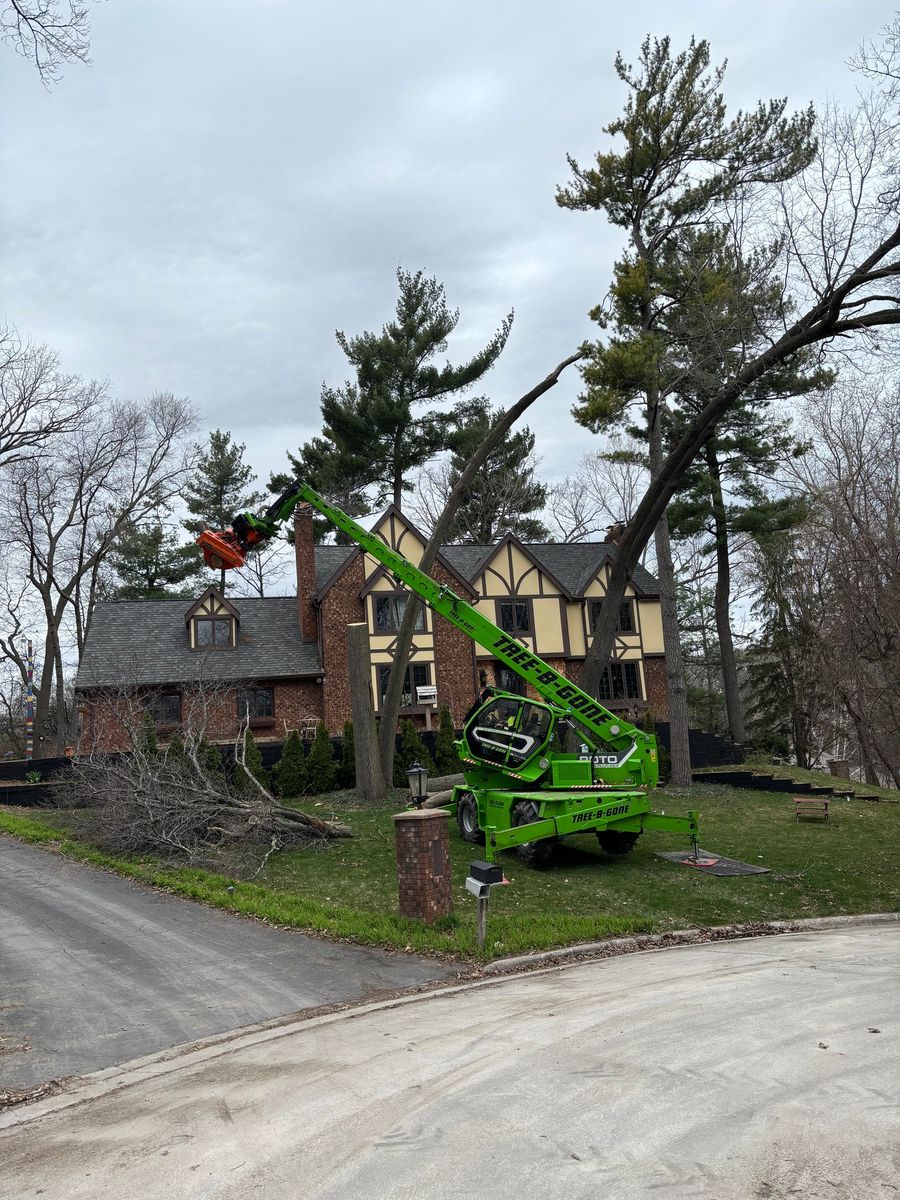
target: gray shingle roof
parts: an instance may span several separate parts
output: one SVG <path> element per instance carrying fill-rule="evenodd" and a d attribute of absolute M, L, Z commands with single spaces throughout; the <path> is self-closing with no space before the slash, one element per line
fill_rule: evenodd
<path fill-rule="evenodd" d="M 342 545 L 329 545 L 317 544 L 314 548 L 314 553 L 316 588 L 318 592 L 326 585 L 336 571 L 345 564 L 348 558 L 357 552 L 357 547 Z"/>
<path fill-rule="evenodd" d="M 248 598 L 228 598 L 240 612 L 237 647 L 208 652 L 191 650 L 184 617 L 191 603 L 184 600 L 163 600 L 99 603 L 95 606 L 87 642 L 76 678 L 76 688 L 174 683 L 203 679 L 217 682 L 313 675 L 321 670 L 318 644 L 301 640 L 296 597 Z"/>
<path fill-rule="evenodd" d="M 526 543 L 526 550 L 575 596 L 581 595 L 600 565 L 612 556 L 615 546 L 611 543 Z M 495 547 L 485 545 L 450 545 L 442 548 L 443 554 L 459 573 L 472 580 L 478 568 Z M 658 580 L 639 564 L 633 571 L 633 582 L 643 595 L 655 596 L 659 594 Z"/>

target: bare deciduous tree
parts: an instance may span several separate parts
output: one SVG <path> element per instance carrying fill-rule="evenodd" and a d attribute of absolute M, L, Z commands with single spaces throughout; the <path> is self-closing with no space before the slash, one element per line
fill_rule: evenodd
<path fill-rule="evenodd" d="M 48 88 L 61 78 L 63 65 L 75 61 L 90 64 L 90 40 L 89 7 L 85 0 L 7 0 L 0 14 L 0 35 L 5 43 L 12 45 L 16 52 L 33 63 L 44 86 Z"/>
<path fill-rule="evenodd" d="M 551 528 L 559 540 L 566 542 L 587 540 L 598 535 L 605 535 L 609 527 L 630 521 L 647 485 L 648 474 L 646 464 L 636 444 L 621 437 L 611 437 L 608 449 L 589 453 L 581 458 L 575 473 L 550 487 L 550 500 L 546 515 Z"/>
<path fill-rule="evenodd" d="M 45 345 L 37 345 L 22 339 L 13 327 L 0 327 L 0 468 L 47 452 L 49 442 L 57 435 L 71 432 L 88 419 L 103 398 L 103 385 L 96 382 L 85 382 L 77 376 L 64 374 L 60 369 L 58 355 Z"/>
<path fill-rule="evenodd" d="M 811 453 L 788 465 L 809 505 L 810 514 L 804 532 L 806 574 L 815 585 L 799 592 L 795 602 L 811 641 L 817 648 L 817 668 L 852 723 L 860 748 L 860 756 L 873 783 L 884 770 L 900 788 L 900 503 L 900 389 L 849 380 L 806 408 L 803 424 L 813 437 Z"/>
<path fill-rule="evenodd" d="M 124 526 L 140 520 L 178 493 L 191 468 L 194 450 L 185 439 L 195 423 L 190 403 L 169 394 L 158 394 L 142 404 L 114 403 L 92 409 L 92 419 L 55 437 L 52 459 L 22 459 L 9 468 L 2 508 L 10 551 L 21 558 L 24 574 L 41 606 L 46 631 L 41 678 L 36 697 L 36 724 L 46 727 L 55 700 L 57 749 L 61 752 L 66 741 L 64 641 L 67 629 L 80 654 L 84 647 L 92 609 L 99 591 L 107 558 Z"/>

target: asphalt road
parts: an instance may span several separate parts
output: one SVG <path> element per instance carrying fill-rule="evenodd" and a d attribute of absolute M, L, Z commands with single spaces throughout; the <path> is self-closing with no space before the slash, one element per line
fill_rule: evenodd
<path fill-rule="evenodd" d="M 176 1045 L 301 1010 L 398 989 L 450 974 L 441 964 L 403 955 L 338 944 L 281 930 L 147 889 L 122 878 L 0 837 L 0 1090 L 93 1071 Z"/>
<path fill-rule="evenodd" d="M 455 1200 L 497 1195 L 542 1200 L 788 1200 L 879 1200 L 900 1190 L 900 1126 L 896 1096 L 900 1077 L 900 927 L 881 926 L 685 947 L 550 970 L 362 1012 L 325 1017 L 195 1051 L 174 1062 L 138 1066 L 84 1086 L 78 1093 L 0 1114 L 0 1195 L 55 1200 L 189 1200 Z"/>

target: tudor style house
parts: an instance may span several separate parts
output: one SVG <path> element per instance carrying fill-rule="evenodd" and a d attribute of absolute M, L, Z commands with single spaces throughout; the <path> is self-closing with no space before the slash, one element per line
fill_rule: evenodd
<path fill-rule="evenodd" d="M 310 729 L 321 719 L 336 734 L 350 716 L 346 626 L 360 621 L 368 623 L 372 658 L 372 695 L 377 713 L 384 694 L 407 595 L 378 562 L 353 545 L 314 545 L 311 509 L 302 507 L 294 514 L 297 596 L 270 598 L 223 597 L 211 586 L 192 604 L 176 600 L 97 603 L 75 684 L 82 726 L 78 748 L 114 749 L 128 743 L 125 709 L 150 712 L 163 736 L 201 711 L 208 738 L 231 740 L 246 715 L 257 738 L 282 741 L 290 728 Z M 612 543 L 525 544 L 509 534 L 493 546 L 447 545 L 431 573 L 576 683 L 604 593 Z M 423 608 L 406 677 L 402 715 L 429 729 L 440 705 L 448 704 L 457 728 L 480 688 L 488 683 L 513 692 L 522 689 L 522 681 L 439 616 Z M 621 608 L 614 657 L 601 682 L 598 698 L 610 709 L 648 710 L 657 719 L 668 720 L 661 614 L 656 579 L 638 567 Z M 373 531 L 412 562 L 420 561 L 426 538 L 392 505 L 380 518 Z"/>

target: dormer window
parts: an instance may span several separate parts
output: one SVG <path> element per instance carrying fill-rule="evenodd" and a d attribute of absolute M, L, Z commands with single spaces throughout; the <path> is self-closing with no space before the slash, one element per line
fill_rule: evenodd
<path fill-rule="evenodd" d="M 237 633 L 240 617 L 237 608 L 223 597 L 215 588 L 210 587 L 188 611 L 185 617 L 191 648 L 203 652 L 234 649 L 237 644 Z"/>
<path fill-rule="evenodd" d="M 212 618 L 202 617 L 197 617 L 193 620 L 195 633 L 194 640 L 196 648 L 229 647 L 234 646 L 234 619 L 229 616 L 224 618 L 216 617 Z"/>

